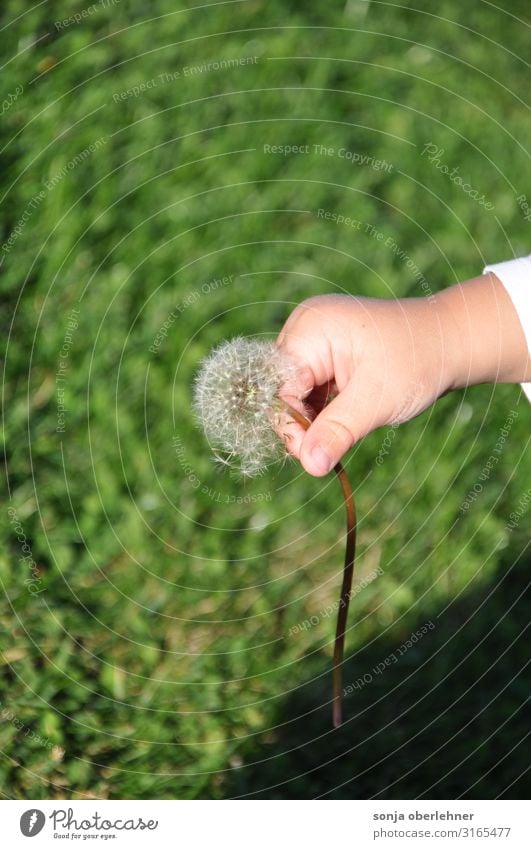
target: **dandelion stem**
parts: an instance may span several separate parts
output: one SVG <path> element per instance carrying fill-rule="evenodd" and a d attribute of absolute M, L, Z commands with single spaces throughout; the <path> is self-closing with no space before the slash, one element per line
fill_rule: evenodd
<path fill-rule="evenodd" d="M 342 725 L 342 668 L 344 653 L 345 634 L 354 568 L 356 544 L 356 532 L 357 522 L 354 495 L 349 480 L 342 465 L 339 461 L 333 469 L 341 484 L 346 510 L 347 529 L 343 577 L 340 597 L 333 657 L 333 691 L 332 710 L 333 728 Z M 306 417 L 283 399 L 279 399 L 289 415 L 307 431 L 311 423 Z"/>

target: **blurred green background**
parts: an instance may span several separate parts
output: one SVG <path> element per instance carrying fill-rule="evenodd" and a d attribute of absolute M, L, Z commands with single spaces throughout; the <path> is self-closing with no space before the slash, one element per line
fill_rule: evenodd
<path fill-rule="evenodd" d="M 378 296 L 421 296 L 481 272 L 482 264 L 529 252 L 530 224 L 520 197 L 529 191 L 529 5 L 525 2 L 384 2 L 259 0 L 182 5 L 169 0 L 36 4 L 7 0 L 2 5 L 0 291 L 4 345 L 3 446 L 8 485 L 1 513 L 1 595 L 0 786 L 4 798 L 395 798 L 514 797 L 528 795 L 525 721 L 529 566 L 529 406 L 518 387 L 480 387 L 448 397 L 405 427 L 373 433 L 353 450 L 348 461 L 360 512 L 358 581 L 367 580 L 351 604 L 345 683 L 372 678 L 345 699 L 346 722 L 339 731 L 330 728 L 330 668 L 335 621 L 318 613 L 337 599 L 342 562 L 343 510 L 336 480 L 313 480 L 292 463 L 248 483 L 219 472 L 190 412 L 191 386 L 199 361 L 215 343 L 237 334 L 274 338 L 296 302 L 320 292 L 341 291 Z M 371 672 L 428 620 L 436 626 L 379 676 Z M 511 415 L 499 461 L 487 477 L 479 478 Z M 319 208 L 360 221 L 359 229 L 319 217 Z M 307 153 L 266 152 L 264 145 L 309 145 Z M 474 187 L 475 199 L 456 184 L 436 160 Z M 314 616 L 319 624 L 294 634 L 295 625 Z M 390 446 L 381 465 L 375 462 L 387 437 Z M 426 145 L 440 151 L 431 162 Z"/>

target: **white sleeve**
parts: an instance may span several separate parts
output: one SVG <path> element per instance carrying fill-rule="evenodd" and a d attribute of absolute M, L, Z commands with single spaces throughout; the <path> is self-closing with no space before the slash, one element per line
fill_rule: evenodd
<path fill-rule="evenodd" d="M 486 266 L 483 273 L 493 272 L 502 283 L 512 300 L 522 326 L 530 355 L 531 357 L 531 255 L 525 257 Z M 525 383 L 521 386 L 527 396 L 531 401 L 531 383 Z"/>

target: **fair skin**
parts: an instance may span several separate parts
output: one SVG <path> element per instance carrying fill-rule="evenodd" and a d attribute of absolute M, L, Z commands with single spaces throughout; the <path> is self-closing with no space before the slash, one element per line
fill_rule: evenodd
<path fill-rule="evenodd" d="M 341 295 L 325 295 L 308 299 L 295 308 L 278 336 L 277 345 L 298 363 L 299 369 L 296 392 L 298 400 L 288 399 L 314 419 L 307 432 L 298 424 L 291 422 L 285 433 L 288 450 L 299 459 L 306 471 L 315 476 L 325 475 L 355 443 L 376 428 L 408 420 L 420 413 L 448 391 L 482 383 L 515 383 L 531 381 L 531 362 L 524 333 L 510 297 L 496 275 L 490 273 L 443 290 L 435 295 L 423 298 L 379 299 Z"/>

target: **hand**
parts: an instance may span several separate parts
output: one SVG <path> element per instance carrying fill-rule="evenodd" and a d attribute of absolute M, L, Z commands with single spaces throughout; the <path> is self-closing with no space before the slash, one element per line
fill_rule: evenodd
<path fill-rule="evenodd" d="M 522 329 L 511 301 L 499 280 L 492 274 L 448 289 L 426 298 L 378 299 L 339 295 L 328 295 L 311 298 L 296 307 L 279 335 L 277 345 L 298 363 L 297 399 L 304 399 L 304 409 L 315 420 L 306 432 L 297 423 L 290 423 L 286 430 L 286 446 L 309 473 L 318 476 L 326 474 L 357 441 L 377 427 L 405 421 L 419 414 L 450 389 L 487 381 L 516 381 L 529 379 L 529 358 Z"/>

